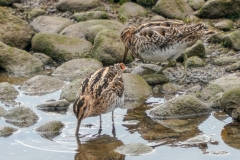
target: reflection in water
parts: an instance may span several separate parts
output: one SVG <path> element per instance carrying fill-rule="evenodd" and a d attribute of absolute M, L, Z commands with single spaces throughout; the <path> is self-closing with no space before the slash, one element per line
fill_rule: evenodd
<path fill-rule="evenodd" d="M 80 141 L 82 140 L 78 138 L 77 139 L 78 149 L 76 150 L 77 152 L 74 159 L 77 160 L 100 160 L 98 159 L 105 160 L 113 160 L 111 159 L 118 160 L 123 160 L 125 159 L 125 155 L 120 154 L 116 152 L 114 152 L 114 149 L 124 144 L 123 143 L 123 142 L 114 137 L 104 134 L 105 135 L 99 135 L 96 137 L 86 141 L 84 143 Z"/>
<path fill-rule="evenodd" d="M 228 146 L 238 149 L 240 149 L 240 126 L 238 122 L 234 122 L 230 123 L 224 126 L 223 131 L 222 129 L 221 135 L 223 140 Z"/>

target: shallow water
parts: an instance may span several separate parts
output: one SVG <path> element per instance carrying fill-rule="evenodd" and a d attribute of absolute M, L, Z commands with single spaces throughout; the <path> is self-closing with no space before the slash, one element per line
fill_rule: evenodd
<path fill-rule="evenodd" d="M 197 127 L 182 133 L 152 120 L 146 115 L 145 110 L 152 107 L 149 105 L 144 105 L 138 108 L 132 110 L 120 109 L 115 109 L 115 123 L 114 123 L 116 134 L 115 138 L 112 133 L 111 112 L 102 116 L 103 123 L 102 124 L 103 128 L 101 134 L 98 134 L 99 128 L 99 117 L 91 117 L 84 120 L 80 130 L 81 137 L 79 140 L 75 138 L 74 133 L 76 125 L 76 118 L 71 110 L 63 114 L 50 112 L 45 112 L 35 108 L 36 105 L 50 99 L 58 99 L 62 90 L 60 90 L 53 93 L 41 96 L 28 96 L 21 93 L 18 97 L 16 101 L 20 102 L 25 106 L 30 107 L 40 118 L 36 124 L 27 128 L 21 128 L 9 137 L 0 137 L 0 160 L 10 160 L 23 159 L 27 160 L 38 159 L 40 160 L 45 159 L 53 160 L 58 159 L 123 159 L 131 160 L 140 159 L 154 159 L 158 158 L 167 160 L 172 159 L 190 160 L 194 159 L 215 160 L 228 159 L 235 160 L 239 159 L 240 154 L 238 137 L 236 139 L 236 144 L 230 143 L 228 137 L 239 136 L 240 131 L 238 123 L 233 123 L 231 118 L 220 120 L 214 117 L 215 111 L 210 115 L 200 117 L 197 119 L 188 119 L 190 123 L 195 123 Z M 154 147 L 154 152 L 145 155 L 137 156 L 122 155 L 113 151 L 116 147 L 133 142 L 141 142 Z M 60 135 L 50 140 L 42 137 L 33 130 L 42 124 L 53 120 L 63 121 L 65 127 Z M 200 134 L 204 134 L 212 139 L 212 143 L 208 143 L 205 145 L 181 145 L 181 143 L 188 139 Z M 17 90 L 22 82 L 9 78 L 7 74 L 5 79 L 0 78 L 0 82 L 7 81 L 15 85 Z M 146 102 L 149 104 L 156 101 L 159 103 L 164 103 L 164 97 L 153 97 Z M 0 118 L 0 126 L 4 125 L 19 128 L 5 122 L 4 118 Z M 12 108 L 0 103 L 7 110 Z M 86 127 L 86 124 L 94 124 L 91 128 Z M 137 119 L 140 123 L 135 123 Z M 228 146 L 225 142 L 229 144 Z"/>

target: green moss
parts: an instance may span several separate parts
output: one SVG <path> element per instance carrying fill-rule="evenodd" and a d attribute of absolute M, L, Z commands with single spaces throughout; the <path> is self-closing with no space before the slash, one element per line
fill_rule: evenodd
<path fill-rule="evenodd" d="M 227 39 L 226 39 L 221 43 L 223 47 L 230 48 L 232 47 L 232 43 L 231 40 Z"/>

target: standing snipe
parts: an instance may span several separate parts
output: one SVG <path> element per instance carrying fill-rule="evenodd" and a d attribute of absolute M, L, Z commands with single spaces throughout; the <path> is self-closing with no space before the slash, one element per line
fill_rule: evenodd
<path fill-rule="evenodd" d="M 156 73 L 162 73 L 162 71 L 168 67 L 182 54 L 184 58 L 184 71 L 183 80 L 186 76 L 187 60 L 187 55 L 183 53 L 186 48 L 194 44 L 204 33 L 204 24 L 200 23 L 196 24 L 186 24 L 181 21 L 177 20 L 167 20 L 165 21 L 160 21 L 147 23 L 143 24 L 138 27 L 130 26 L 123 30 L 121 34 L 121 39 L 125 45 L 125 50 L 123 58 L 123 62 L 125 61 L 128 51 L 131 50 L 133 56 L 142 60 L 153 62 L 161 62 L 168 61 L 169 63 Z M 205 33 L 210 33 L 209 31 Z"/>
<path fill-rule="evenodd" d="M 125 65 L 122 63 L 118 63 L 113 66 L 102 68 L 93 73 L 83 80 L 75 101 L 73 107 L 74 113 L 77 119 L 77 123 L 75 135 L 77 136 L 80 127 L 81 121 L 85 118 L 92 116 L 100 116 L 100 130 L 101 128 L 101 114 L 112 111 L 112 120 L 113 122 L 114 110 L 115 108 L 123 106 L 124 100 L 124 85 L 122 77 L 123 70 L 125 69 Z"/>

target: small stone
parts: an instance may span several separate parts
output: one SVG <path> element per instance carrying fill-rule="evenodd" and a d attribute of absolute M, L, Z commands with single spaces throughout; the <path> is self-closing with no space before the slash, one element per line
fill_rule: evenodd
<path fill-rule="evenodd" d="M 0 137 L 6 137 L 10 136 L 10 135 L 18 130 L 18 129 L 12 127 L 4 126 L 0 126 Z"/>
<path fill-rule="evenodd" d="M 161 74 L 152 74 L 148 75 L 144 75 L 143 77 L 146 82 L 150 85 L 163 84 L 169 82 L 169 80 L 165 75 Z"/>

